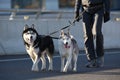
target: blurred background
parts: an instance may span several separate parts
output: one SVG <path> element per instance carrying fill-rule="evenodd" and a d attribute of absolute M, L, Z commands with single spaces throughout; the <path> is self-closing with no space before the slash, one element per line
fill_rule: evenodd
<path fill-rule="evenodd" d="M 22 38 L 22 32 L 25 24 L 27 24 L 30 26 L 33 24 L 35 24 L 35 28 L 36 28 L 39 34 L 44 35 L 49 35 L 49 34 L 66 26 L 69 25 L 69 21 L 73 21 L 74 19 L 74 8 L 75 0 L 0 0 L 0 55 L 6 55 L 26 54 L 26 53 Z M 119 3 L 120 5 L 120 0 L 110 0 L 111 2 L 111 20 L 103 25 L 104 43 L 104 48 L 107 49 L 120 49 L 120 35 L 119 37 L 120 31 L 120 8 Z M 81 20 L 78 24 L 78 22 L 74 25 L 70 29 L 71 34 L 75 37 L 78 43 L 81 50 L 84 50 L 83 29 L 82 31 L 82 23 Z M 55 48 L 56 53 L 58 50 L 57 40 L 54 40 Z M 59 32 L 52 35 L 50 36 L 57 37 L 59 36 Z"/>

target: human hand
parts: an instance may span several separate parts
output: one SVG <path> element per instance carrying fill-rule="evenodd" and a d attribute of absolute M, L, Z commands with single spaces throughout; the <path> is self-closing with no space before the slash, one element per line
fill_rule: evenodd
<path fill-rule="evenodd" d="M 78 23 L 80 19 L 79 16 L 79 12 L 76 12 L 74 19 L 75 19 Z"/>

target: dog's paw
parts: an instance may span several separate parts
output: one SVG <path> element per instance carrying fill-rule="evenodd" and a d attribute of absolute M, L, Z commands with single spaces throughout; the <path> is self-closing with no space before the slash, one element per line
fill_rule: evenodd
<path fill-rule="evenodd" d="M 73 72 L 77 72 L 77 70 L 75 69 L 73 69 Z"/>
<path fill-rule="evenodd" d="M 67 73 L 67 71 L 62 71 L 62 73 Z"/>
<path fill-rule="evenodd" d="M 53 69 L 48 69 L 48 71 L 53 71 Z"/>
<path fill-rule="evenodd" d="M 62 72 L 66 73 L 67 71 L 67 69 L 63 69 L 63 71 Z"/>
<path fill-rule="evenodd" d="M 33 64 L 31 71 L 38 72 L 39 70 L 38 66 L 34 65 Z"/>
<path fill-rule="evenodd" d="M 31 71 L 38 72 L 40 70 L 38 69 L 40 68 L 36 67 L 33 66 L 31 70 Z"/>
<path fill-rule="evenodd" d="M 31 69 L 31 71 L 36 72 L 40 71 L 38 70 L 40 69 Z"/>
<path fill-rule="evenodd" d="M 46 71 L 46 68 L 42 69 L 40 70 L 42 71 Z"/>

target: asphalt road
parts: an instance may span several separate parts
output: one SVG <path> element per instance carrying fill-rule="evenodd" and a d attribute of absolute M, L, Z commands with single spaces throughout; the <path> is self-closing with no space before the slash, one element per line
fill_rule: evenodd
<path fill-rule="evenodd" d="M 28 55 L 22 55 L 6 56 L 0 56 L 0 80 L 120 80 L 120 51 L 111 51 L 109 52 L 105 52 L 105 66 L 102 68 L 86 68 L 85 65 L 87 62 L 87 61 L 86 57 L 84 53 L 79 55 L 78 59 L 77 70 L 79 71 L 75 72 L 69 71 L 66 73 L 64 73 L 60 72 L 60 59 L 59 55 L 55 55 L 53 61 L 54 71 L 46 71 L 32 72 L 31 69 L 32 65 L 32 61 L 30 60 Z M 41 68 L 41 61 L 39 64 L 39 68 Z M 47 63 L 48 64 L 48 60 Z M 48 67 L 48 65 L 46 66 Z"/>

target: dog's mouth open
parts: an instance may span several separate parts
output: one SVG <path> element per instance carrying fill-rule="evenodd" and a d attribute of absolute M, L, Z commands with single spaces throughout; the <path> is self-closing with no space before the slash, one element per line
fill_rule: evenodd
<path fill-rule="evenodd" d="M 64 44 L 65 49 L 66 48 L 70 48 L 70 47 L 68 44 Z"/>

